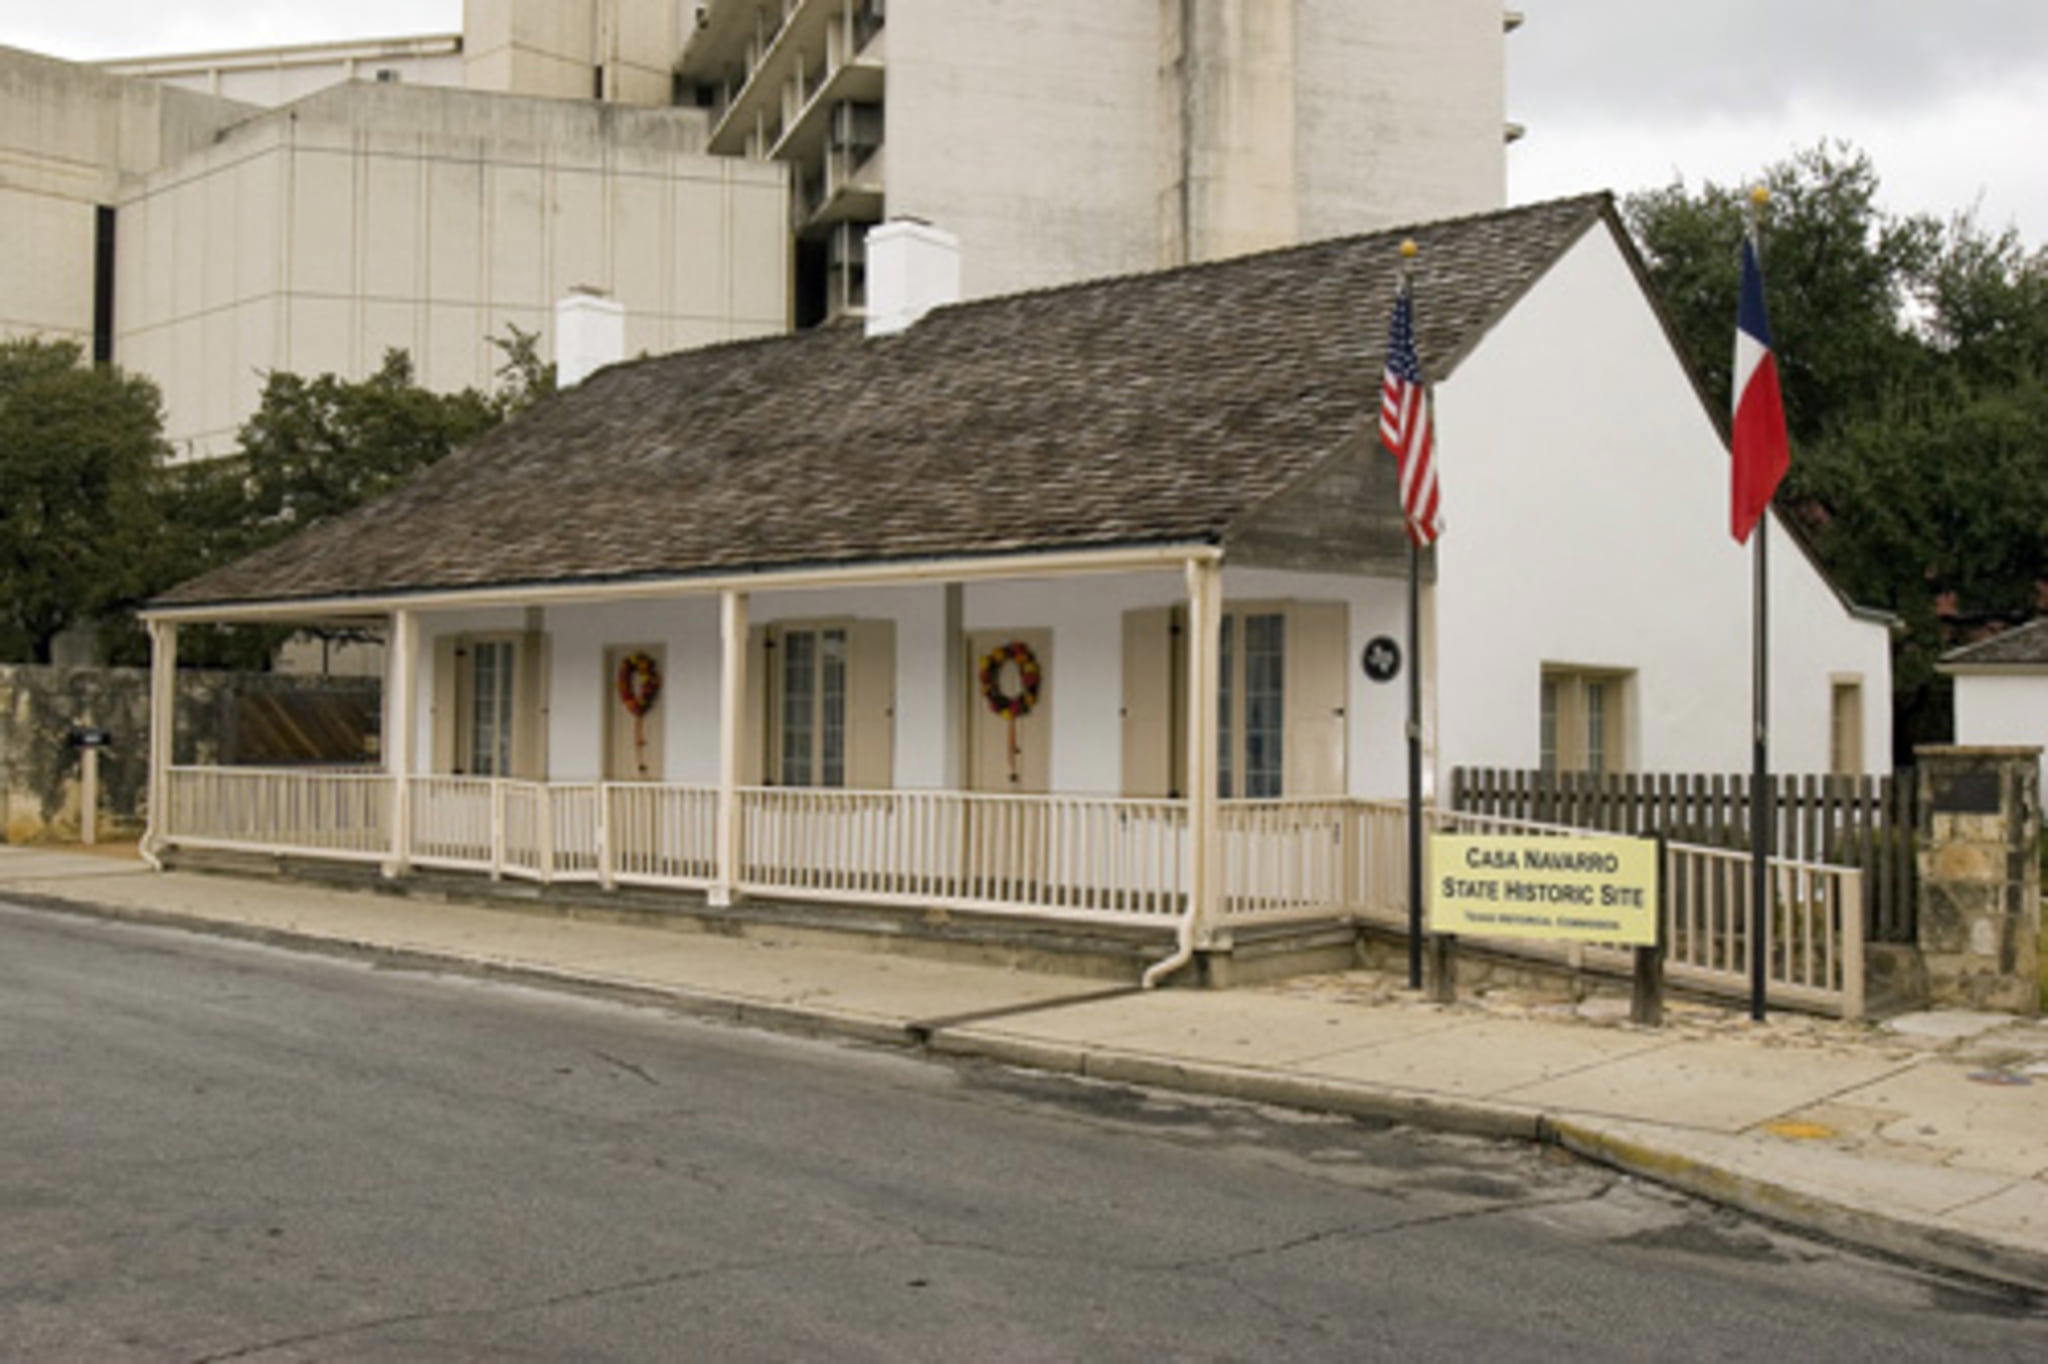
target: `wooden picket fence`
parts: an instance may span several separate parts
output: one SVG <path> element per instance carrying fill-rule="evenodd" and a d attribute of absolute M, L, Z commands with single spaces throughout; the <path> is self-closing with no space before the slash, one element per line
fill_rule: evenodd
<path fill-rule="evenodd" d="M 1741 849 L 1749 847 L 1753 780 L 1749 774 L 1649 773 L 1545 773 L 1541 771 L 1461 767 L 1453 770 L 1451 797 L 1454 810 L 1621 833 L 1661 833 L 1677 841 Z M 1917 939 L 1916 781 L 1909 773 L 1872 776 L 1784 774 L 1771 777 L 1775 854 L 1787 858 L 1861 869 L 1867 940 L 1912 943 Z"/>

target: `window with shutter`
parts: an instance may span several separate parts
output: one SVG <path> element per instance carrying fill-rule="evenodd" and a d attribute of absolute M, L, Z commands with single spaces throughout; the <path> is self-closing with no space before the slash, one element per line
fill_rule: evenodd
<path fill-rule="evenodd" d="M 434 769 L 442 772 L 539 780 L 546 777 L 546 636 L 537 630 L 515 633 L 450 635 L 436 640 L 433 696 Z"/>
<path fill-rule="evenodd" d="M 892 785 L 894 685 L 893 622 L 885 621 L 784 622 L 762 628 L 761 656 L 766 668 L 766 725 L 764 767 L 775 785 L 882 789 Z"/>
<path fill-rule="evenodd" d="M 1345 788 L 1346 608 L 1342 602 L 1231 603 L 1222 613 L 1219 638 L 1218 793 L 1221 798 L 1274 798 L 1284 795 L 1341 794 Z M 1124 790 L 1127 795 L 1183 795 L 1185 766 L 1186 664 L 1181 607 L 1138 610 L 1126 614 L 1124 636 Z"/>

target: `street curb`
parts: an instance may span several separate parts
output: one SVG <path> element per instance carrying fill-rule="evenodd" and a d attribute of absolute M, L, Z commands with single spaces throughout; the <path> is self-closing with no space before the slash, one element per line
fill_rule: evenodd
<path fill-rule="evenodd" d="M 1942 1268 L 2034 1292 L 2048 1293 L 2048 1254 L 1922 1221 L 1862 1209 L 1670 1151 L 1581 1120 L 1556 1118 L 1546 1121 L 1546 1140 L 1583 1159 L 1778 1223 L 1897 1260 Z"/>
<path fill-rule="evenodd" d="M 1282 1107 L 1405 1124 L 1430 1130 L 1556 1146 L 1586 1160 L 1718 1204 L 1891 1259 L 1944 1269 L 2029 1292 L 2048 1293 L 2048 1254 L 1935 1225 L 1848 1206 L 1603 1130 L 1594 1123 L 1517 1105 L 1456 1100 L 1431 1094 L 1018 1036 L 984 1026 L 930 1027 L 812 1005 L 771 1003 L 735 996 L 419 948 L 407 948 L 0 887 L 0 901 L 77 916 L 156 927 L 386 965 L 507 981 L 661 1009 L 696 1018 L 786 1033 L 829 1036 L 1023 1068 Z"/>

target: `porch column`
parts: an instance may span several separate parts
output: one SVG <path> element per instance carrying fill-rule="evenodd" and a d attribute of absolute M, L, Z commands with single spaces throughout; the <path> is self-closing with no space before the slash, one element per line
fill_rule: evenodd
<path fill-rule="evenodd" d="M 169 817 L 170 785 L 176 705 L 177 624 L 160 620 L 149 622 L 148 629 L 151 646 L 151 673 L 149 693 L 149 724 L 147 748 L 147 818 L 140 851 L 145 861 L 155 869 L 162 870 L 161 853 L 172 833 Z"/>
<path fill-rule="evenodd" d="M 1188 683 L 1188 834 L 1191 856 L 1189 888 L 1193 946 L 1203 948 L 1219 945 L 1221 899 L 1217 785 L 1222 587 L 1220 562 L 1190 559 L 1186 567 L 1189 631 L 1187 651 Z"/>
<path fill-rule="evenodd" d="M 412 837 L 412 792 L 410 778 L 415 768 L 417 681 L 419 626 L 417 611 L 399 610 L 392 614 L 386 660 L 384 753 L 386 770 L 392 778 L 390 856 L 383 868 L 384 876 L 395 878 L 409 872 Z"/>
<path fill-rule="evenodd" d="M 709 904 L 720 908 L 733 904 L 741 857 L 739 793 L 745 726 L 743 711 L 747 688 L 748 594 L 728 589 L 721 594 L 721 632 L 722 660 L 720 706 L 720 763 L 717 817 L 717 876 L 706 897 Z"/>
<path fill-rule="evenodd" d="M 968 661 L 964 620 L 964 583 L 948 582 L 943 589 L 942 706 L 943 726 L 943 785 L 948 791 L 965 791 L 968 777 L 966 756 L 970 719 L 967 703 Z"/>

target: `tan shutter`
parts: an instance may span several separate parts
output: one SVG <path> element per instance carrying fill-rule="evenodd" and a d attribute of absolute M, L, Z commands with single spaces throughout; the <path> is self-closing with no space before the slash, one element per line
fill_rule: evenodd
<path fill-rule="evenodd" d="M 852 789 L 890 789 L 893 785 L 896 656 L 894 622 L 889 620 L 852 621 L 847 627 L 848 648 L 846 738 L 846 784 Z"/>
<path fill-rule="evenodd" d="M 1286 751 L 1282 790 L 1289 796 L 1342 795 L 1346 788 L 1346 708 L 1348 692 L 1347 607 L 1341 602 L 1298 602 L 1288 608 L 1286 671 Z"/>
<path fill-rule="evenodd" d="M 431 769 L 434 773 L 448 774 L 456 771 L 459 722 L 458 713 L 458 675 L 462 663 L 458 655 L 459 638 L 451 634 L 435 638 L 432 670 L 431 733 Z"/>
<path fill-rule="evenodd" d="M 511 775 L 523 781 L 546 781 L 548 774 L 548 723 L 549 637 L 545 632 L 529 630 L 519 636 L 513 699 L 514 723 L 512 737 Z"/>
<path fill-rule="evenodd" d="M 1122 793 L 1128 797 L 1165 797 L 1172 794 L 1174 768 L 1172 747 L 1175 741 L 1172 722 L 1174 686 L 1173 607 L 1160 607 L 1126 611 L 1123 620 L 1122 689 Z"/>
<path fill-rule="evenodd" d="M 765 783 L 768 744 L 767 709 L 772 691 L 770 674 L 774 653 L 769 646 L 769 632 L 766 626 L 755 625 L 750 628 L 747 644 L 745 694 L 742 710 L 742 738 L 739 767 L 739 780 L 742 785 L 759 786 Z"/>

